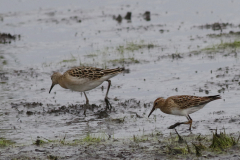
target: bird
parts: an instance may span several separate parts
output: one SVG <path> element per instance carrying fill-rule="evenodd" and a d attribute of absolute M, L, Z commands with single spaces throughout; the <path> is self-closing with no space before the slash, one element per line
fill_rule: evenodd
<path fill-rule="evenodd" d="M 178 126 L 182 124 L 189 124 L 189 130 L 191 130 L 192 124 L 192 119 L 189 114 L 193 113 L 201 109 L 208 103 L 215 100 L 220 99 L 221 99 L 220 95 L 208 96 L 201 97 L 197 96 L 185 95 L 180 95 L 176 96 L 172 96 L 165 99 L 161 97 L 157 98 L 154 102 L 153 107 L 151 111 L 148 116 L 149 117 L 155 109 L 159 108 L 161 111 L 167 114 L 177 115 L 182 116 L 187 116 L 185 117 L 189 120 L 185 122 L 179 122 L 174 124 L 167 128 L 169 129 L 173 129 Z"/>
<path fill-rule="evenodd" d="M 69 89 L 73 91 L 83 92 L 85 96 L 86 100 L 86 104 L 90 104 L 87 96 L 85 92 L 95 88 L 100 85 L 105 81 L 109 82 L 108 83 L 108 86 L 107 91 L 105 96 L 105 100 L 107 107 L 111 106 L 108 99 L 108 94 L 111 84 L 111 80 L 108 80 L 111 78 L 117 75 L 125 70 L 124 68 L 106 69 L 97 68 L 93 67 L 86 67 L 82 66 L 80 67 L 76 67 L 66 71 L 66 72 L 62 74 L 58 72 L 54 72 L 51 77 L 52 83 L 51 88 L 50 86 L 49 94 L 55 85 L 59 84 L 62 88 Z"/>

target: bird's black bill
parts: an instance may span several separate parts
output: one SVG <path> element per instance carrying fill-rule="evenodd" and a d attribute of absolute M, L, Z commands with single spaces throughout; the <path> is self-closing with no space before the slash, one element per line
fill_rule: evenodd
<path fill-rule="evenodd" d="M 148 116 L 149 117 L 155 109 L 155 107 L 154 105 L 151 111 Z"/>
<path fill-rule="evenodd" d="M 51 91 L 54 86 L 54 84 L 52 84 L 50 90 L 49 91 L 49 95 Z"/>

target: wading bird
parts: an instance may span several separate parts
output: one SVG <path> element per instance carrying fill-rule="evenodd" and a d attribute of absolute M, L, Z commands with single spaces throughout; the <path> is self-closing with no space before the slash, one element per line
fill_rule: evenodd
<path fill-rule="evenodd" d="M 69 70 L 62 74 L 58 72 L 53 73 L 52 77 L 51 75 L 52 84 L 50 89 L 49 92 L 50 93 L 53 87 L 57 84 L 66 89 L 69 89 L 75 91 L 83 92 L 85 96 L 86 100 L 86 104 L 89 104 L 89 101 L 85 92 L 86 91 L 93 89 L 100 85 L 105 81 L 109 82 L 108 83 L 108 86 L 105 98 L 105 101 L 108 108 L 112 106 L 109 102 L 108 97 L 108 93 L 110 88 L 111 82 L 109 79 L 117 75 L 123 71 L 124 71 L 124 68 L 106 69 L 97 68 L 91 67 L 78 67 Z"/>
<path fill-rule="evenodd" d="M 182 116 L 187 116 L 185 117 L 189 120 L 186 122 L 179 122 L 169 127 L 168 129 L 172 129 L 182 124 L 188 124 L 190 125 L 189 130 L 191 130 L 192 122 L 192 118 L 188 115 L 195 112 L 201 109 L 208 103 L 215 100 L 220 99 L 221 99 L 220 95 L 202 97 L 185 95 L 180 95 L 182 96 L 173 96 L 166 98 L 168 99 L 161 98 L 157 98 L 154 102 L 153 107 L 151 111 L 148 116 L 149 117 L 155 109 L 159 108 L 161 111 L 167 114 L 177 115 Z"/>

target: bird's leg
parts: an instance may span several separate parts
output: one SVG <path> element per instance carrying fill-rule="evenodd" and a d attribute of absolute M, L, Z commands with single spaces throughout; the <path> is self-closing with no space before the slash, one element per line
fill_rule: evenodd
<path fill-rule="evenodd" d="M 169 129 L 173 129 L 178 126 L 182 124 L 190 124 L 190 126 L 189 130 L 191 130 L 192 120 L 190 116 L 189 115 L 185 117 L 189 120 L 186 122 L 181 122 L 175 123 L 175 124 L 170 126 L 170 127 L 167 128 Z"/>
<path fill-rule="evenodd" d="M 108 98 L 108 94 L 111 84 L 111 80 L 106 80 L 108 83 L 108 88 L 106 93 L 105 100 L 107 107 L 107 108 L 111 109 L 112 107 L 112 106 L 109 101 Z"/>
<path fill-rule="evenodd" d="M 191 130 L 192 122 L 192 120 L 190 116 L 188 114 L 187 118 L 188 116 L 189 123 L 190 125 L 189 130 Z"/>
<path fill-rule="evenodd" d="M 85 96 L 86 100 L 86 105 L 84 108 L 84 114 L 86 117 L 86 106 L 88 106 L 89 105 L 89 101 L 85 92 L 83 92 Z"/>
<path fill-rule="evenodd" d="M 108 99 L 108 94 L 111 84 L 111 80 L 105 80 L 108 82 L 108 86 L 106 94 L 105 99 Z"/>
<path fill-rule="evenodd" d="M 175 131 L 178 136 L 179 140 L 178 141 L 179 143 L 184 142 L 184 140 L 179 134 L 175 128 Z"/>
<path fill-rule="evenodd" d="M 89 104 L 89 101 L 85 92 L 83 92 L 85 96 L 86 100 L 86 104 Z"/>

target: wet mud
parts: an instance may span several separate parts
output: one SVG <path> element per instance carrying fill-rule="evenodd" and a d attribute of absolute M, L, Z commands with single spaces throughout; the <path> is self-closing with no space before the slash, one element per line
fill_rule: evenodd
<path fill-rule="evenodd" d="M 211 37 L 212 38 L 226 37 L 234 37 L 232 36 L 239 37 L 240 36 L 240 32 L 239 31 L 233 32 L 235 31 L 229 31 L 229 33 L 225 33 L 215 34 L 208 34 L 207 36 Z"/>
<path fill-rule="evenodd" d="M 13 35 L 9 33 L 0 33 L 0 44 L 7 44 L 11 43 L 11 42 L 16 40 L 17 38 L 19 41 L 21 36 L 19 35 Z"/>
<path fill-rule="evenodd" d="M 239 126 L 240 122 L 239 101 L 240 79 L 239 50 L 240 52 L 238 11 L 239 2 L 227 1 L 220 3 L 216 1 L 216 5 L 208 10 L 205 6 L 207 2 L 189 3 L 189 10 L 184 10 L 185 6 L 181 2 L 175 8 L 172 2 L 164 2 L 154 1 L 150 4 L 144 1 L 134 2 L 113 2 L 103 1 L 104 7 L 102 4 L 78 1 L 70 3 L 60 0 L 58 4 L 36 2 L 36 5 L 29 5 L 20 1 L 12 1 L 18 7 L 13 11 L 9 8 L 0 7 L 0 25 L 1 29 L 0 38 L 0 134 L 0 159 L 199 159 L 239 159 Z M 91 104 L 85 104 L 84 94 L 64 89 L 59 86 L 54 87 L 50 95 L 48 92 L 51 85 L 50 77 L 55 70 L 62 73 L 76 66 L 90 66 L 104 68 L 125 67 L 125 72 L 111 79 L 112 83 L 108 97 L 113 108 L 107 108 L 104 99 L 108 87 L 105 82 L 98 87 L 86 93 Z M 223 99 L 210 103 L 196 113 L 191 114 L 193 121 L 192 132 L 188 130 L 189 125 L 181 125 L 172 130 L 167 128 L 175 123 L 185 121 L 185 117 L 164 114 L 160 110 L 156 110 L 150 118 L 147 117 L 152 108 L 154 100 L 159 97 L 165 98 L 175 95 L 190 95 L 207 96 L 220 94 Z M 201 8 L 196 11 L 195 3 Z M 226 10 L 220 8 L 223 3 Z M 11 2 L 6 1 L 5 7 Z"/>
<path fill-rule="evenodd" d="M 214 31 L 221 31 L 221 33 L 224 29 L 236 27 L 239 27 L 235 25 L 230 23 L 219 23 L 217 22 L 212 24 L 208 24 L 197 26 L 193 26 L 196 27 L 200 29 L 212 29 Z"/>
<path fill-rule="evenodd" d="M 55 140 L 49 140 L 39 136 L 38 139 L 34 141 L 32 145 L 17 147 L 14 149 L 6 149 L 1 156 L 1 158 L 14 159 L 130 159 L 134 158 L 141 159 L 169 159 L 173 158 L 182 159 L 207 158 L 207 159 L 218 158 L 222 158 L 239 159 L 239 136 L 226 134 L 225 131 L 219 131 L 215 130 L 211 136 L 190 134 L 186 136 L 182 136 L 176 131 L 167 137 L 163 137 L 162 133 L 153 133 L 146 135 L 139 136 L 133 135 L 133 138 L 123 139 L 116 139 L 112 137 L 100 136 L 102 137 L 96 137 L 88 134 L 84 139 L 75 139 L 72 141 L 65 140 L 66 136 L 65 136 Z"/>

